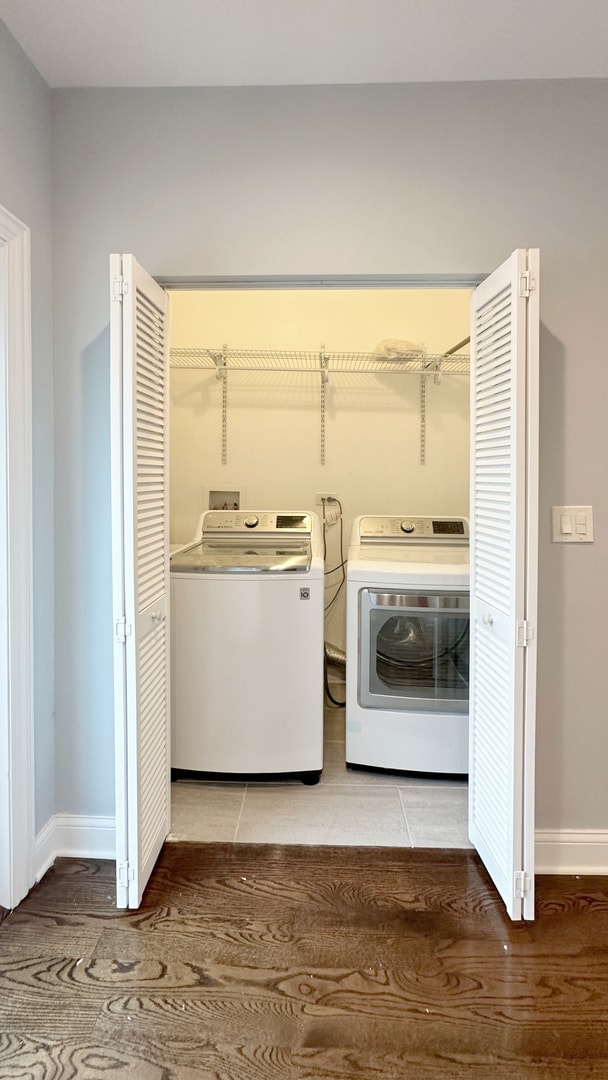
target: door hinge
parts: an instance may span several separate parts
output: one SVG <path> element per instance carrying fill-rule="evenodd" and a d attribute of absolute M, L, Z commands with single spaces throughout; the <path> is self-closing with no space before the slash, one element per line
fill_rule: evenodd
<path fill-rule="evenodd" d="M 513 892 L 514 898 L 524 898 L 530 891 L 531 883 L 530 876 L 523 871 L 517 871 L 514 873 Z"/>
<path fill-rule="evenodd" d="M 530 642 L 534 639 L 534 629 L 527 620 L 518 620 L 516 623 L 516 646 L 521 647 L 528 646 Z"/>
<path fill-rule="evenodd" d="M 113 278 L 112 289 L 112 297 L 114 301 L 122 302 L 123 296 L 127 294 L 128 290 L 128 284 L 122 275 Z"/>
<path fill-rule="evenodd" d="M 129 861 L 118 863 L 118 882 L 120 886 L 127 887 L 128 883 L 135 880 L 135 871 L 134 867 L 130 866 Z"/>
<path fill-rule="evenodd" d="M 521 273 L 520 279 L 519 296 L 523 298 L 528 298 L 533 290 L 534 291 L 536 287 L 536 281 L 532 278 L 530 270 L 526 270 Z"/>
<path fill-rule="evenodd" d="M 127 622 L 126 617 L 120 617 L 115 624 L 115 641 L 121 643 L 126 642 L 127 637 L 131 636 L 132 630 L 131 624 Z"/>

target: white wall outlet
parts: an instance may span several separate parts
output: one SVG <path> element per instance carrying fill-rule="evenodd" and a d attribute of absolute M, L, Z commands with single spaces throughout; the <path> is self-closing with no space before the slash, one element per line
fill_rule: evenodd
<path fill-rule="evenodd" d="M 593 506 L 552 506 L 552 541 L 563 543 L 578 543 L 593 542 L 594 538 L 593 521 Z"/>
<path fill-rule="evenodd" d="M 322 505 L 324 500 L 335 499 L 337 498 L 336 494 L 332 492 L 317 492 L 315 496 L 315 501 L 316 505 Z"/>

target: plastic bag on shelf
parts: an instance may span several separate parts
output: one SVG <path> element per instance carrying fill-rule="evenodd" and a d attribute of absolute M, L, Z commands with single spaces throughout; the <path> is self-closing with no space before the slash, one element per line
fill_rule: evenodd
<path fill-rule="evenodd" d="M 377 357 L 388 360 L 409 360 L 423 358 L 426 356 L 426 346 L 421 343 L 415 343 L 400 339 L 383 339 L 376 346 L 374 352 Z"/>

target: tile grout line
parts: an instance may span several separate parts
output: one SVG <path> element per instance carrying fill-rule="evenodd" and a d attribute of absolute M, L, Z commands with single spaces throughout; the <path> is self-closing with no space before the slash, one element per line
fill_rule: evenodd
<path fill-rule="evenodd" d="M 398 785 L 396 788 L 403 817 L 407 835 L 410 843 L 410 847 L 413 848 L 415 847 L 406 814 L 405 807 L 401 792 L 401 790 Z"/>
<path fill-rule="evenodd" d="M 241 820 L 244 807 L 245 799 L 248 788 L 248 784 L 245 784 L 240 808 L 235 827 L 232 843 L 236 843 Z"/>

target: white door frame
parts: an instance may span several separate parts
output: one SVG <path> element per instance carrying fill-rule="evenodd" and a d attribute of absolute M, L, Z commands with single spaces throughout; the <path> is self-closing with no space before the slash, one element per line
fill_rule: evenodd
<path fill-rule="evenodd" d="M 1 436 L 3 464 L 0 481 L 0 601 L 2 616 L 0 668 L 2 692 L 0 710 L 0 905 L 11 910 L 27 893 L 34 882 L 33 636 L 32 571 L 32 470 L 31 295 L 30 229 L 0 206 L 0 252 L 3 262 L 3 329 L 0 351 L 3 384 Z"/>

